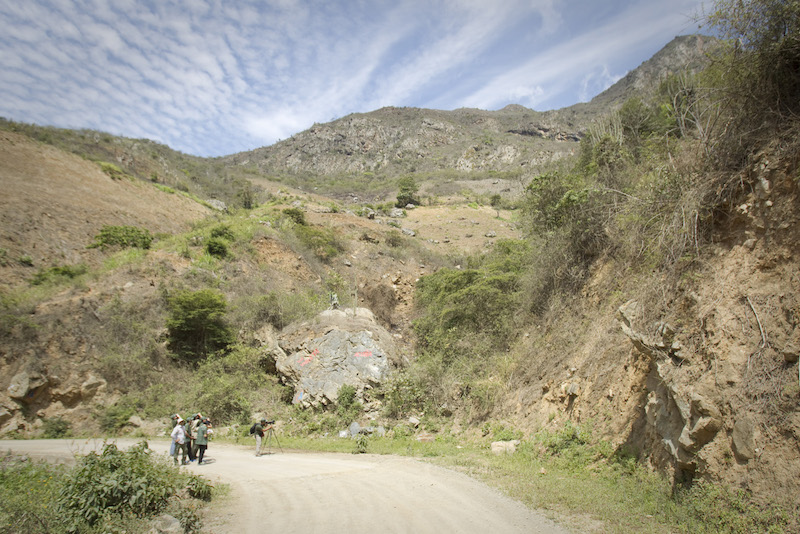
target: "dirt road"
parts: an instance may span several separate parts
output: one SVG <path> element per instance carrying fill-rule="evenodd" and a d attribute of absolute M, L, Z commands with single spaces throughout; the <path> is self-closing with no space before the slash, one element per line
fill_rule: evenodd
<path fill-rule="evenodd" d="M 543 533 L 566 534 L 566 529 L 468 476 L 409 458 L 392 456 L 281 452 L 273 448 L 273 453 L 256 458 L 252 448 L 212 443 L 207 454 L 208 463 L 204 465 L 191 464 L 185 468 L 231 486 L 231 495 L 211 504 L 205 519 L 205 531 L 210 534 L 279 532 L 283 534 L 346 532 L 350 534 L 383 532 L 394 533 Z M 102 447 L 101 440 L 0 440 L 0 453 L 9 450 L 52 461 L 68 461 L 75 454 L 84 454 Z M 164 441 L 150 441 L 150 448 L 166 454 L 169 444 Z M 118 439 L 118 446 L 127 447 L 136 440 Z"/>

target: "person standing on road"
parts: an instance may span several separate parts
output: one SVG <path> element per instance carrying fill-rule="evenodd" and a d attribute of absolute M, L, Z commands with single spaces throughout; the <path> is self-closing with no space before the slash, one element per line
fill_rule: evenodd
<path fill-rule="evenodd" d="M 187 464 L 186 434 L 184 426 L 185 421 L 179 417 L 175 426 L 171 433 L 171 437 L 172 441 L 175 445 L 173 456 L 175 464 L 178 465 L 178 455 L 181 454 L 181 464 Z"/>
<path fill-rule="evenodd" d="M 208 419 L 203 419 L 197 428 L 196 433 L 195 441 L 197 448 L 197 453 L 198 465 L 202 465 L 205 452 L 207 448 L 210 422 Z"/>
<path fill-rule="evenodd" d="M 264 436 L 264 430 L 267 425 L 266 419 L 262 418 L 260 422 L 255 425 L 255 430 L 254 434 L 256 442 L 256 452 L 255 456 L 259 457 L 261 454 L 262 441 Z"/>
<path fill-rule="evenodd" d="M 197 445 L 196 440 L 197 430 L 201 422 L 202 418 L 201 414 L 197 413 L 191 419 L 187 427 L 187 432 L 189 441 L 187 451 L 190 463 L 197 459 Z"/>

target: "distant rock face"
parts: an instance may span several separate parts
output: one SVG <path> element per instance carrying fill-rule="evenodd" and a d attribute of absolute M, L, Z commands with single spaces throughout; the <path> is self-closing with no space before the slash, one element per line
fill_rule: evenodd
<path fill-rule="evenodd" d="M 322 313 L 314 320 L 292 328 L 279 336 L 280 351 L 276 353 L 276 368 L 285 383 L 294 387 L 295 392 L 293 402 L 305 407 L 335 404 L 339 390 L 344 384 L 356 387 L 358 397 L 362 397 L 364 390 L 380 385 L 390 375 L 390 360 L 393 356 L 394 346 L 391 335 L 377 323 L 372 313 L 364 308 L 342 310 L 329 310 Z"/>

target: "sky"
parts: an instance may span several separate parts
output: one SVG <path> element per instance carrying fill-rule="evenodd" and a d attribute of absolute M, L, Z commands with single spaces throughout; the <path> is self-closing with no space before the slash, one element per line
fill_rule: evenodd
<path fill-rule="evenodd" d="M 701 12 L 703 0 L 6 0 L 0 0 L 0 116 L 17 121 L 69 128 L 87 128 L 134 138 L 147 138 L 196 156 L 221 156 L 269 145 L 311 127 L 355 112 L 368 112 L 387 106 L 451 110 L 466 107 L 495 110 L 514 103 L 543 112 L 590 100 L 657 52 L 676 36 L 700 32 L 694 16 Z"/>

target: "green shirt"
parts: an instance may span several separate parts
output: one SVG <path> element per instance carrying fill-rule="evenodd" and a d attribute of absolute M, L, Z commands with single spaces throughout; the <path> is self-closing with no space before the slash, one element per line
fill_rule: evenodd
<path fill-rule="evenodd" d="M 197 428 L 195 444 L 199 445 L 208 445 L 208 440 L 207 431 L 208 429 L 206 425 L 201 423 L 201 425 Z"/>

